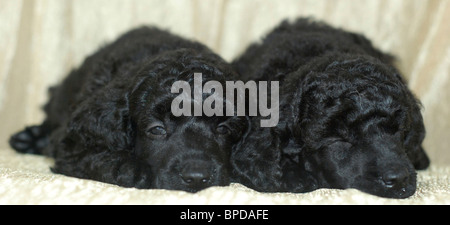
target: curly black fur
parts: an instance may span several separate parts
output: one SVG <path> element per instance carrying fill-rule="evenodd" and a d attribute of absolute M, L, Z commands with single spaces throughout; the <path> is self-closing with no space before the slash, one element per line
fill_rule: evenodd
<path fill-rule="evenodd" d="M 225 84 L 225 80 L 234 80 L 236 75 L 228 64 L 202 44 L 186 40 L 159 29 L 144 27 L 130 31 L 113 43 L 106 46 L 85 60 L 81 67 L 71 72 L 61 85 L 50 89 L 50 100 L 45 107 L 46 119 L 42 125 L 29 128 L 12 136 L 10 140 L 11 146 L 21 152 L 42 154 L 56 158 L 53 172 L 76 177 L 96 180 L 128 187 L 145 188 L 159 188 L 183 190 L 194 192 L 213 185 L 228 185 L 230 181 L 230 161 L 231 149 L 236 146 L 248 130 L 249 122 L 247 117 L 174 117 L 171 112 L 171 102 L 178 94 L 171 93 L 171 86 L 175 81 L 184 80 L 192 84 L 195 71 L 203 74 L 203 82 L 214 80 Z"/>
<path fill-rule="evenodd" d="M 233 152 L 234 180 L 261 191 L 281 191 L 306 192 L 321 188 L 355 188 L 375 195 L 394 198 L 404 198 L 412 195 L 416 189 L 416 175 L 415 170 L 428 168 L 429 160 L 421 146 L 425 132 L 419 104 L 392 63 L 393 57 L 383 53 L 373 47 L 370 41 L 360 35 L 333 28 L 325 24 L 307 19 L 299 19 L 292 23 L 285 21 L 266 36 L 262 43 L 255 43 L 248 48 L 245 53 L 233 62 L 235 69 L 247 80 L 280 80 L 280 122 L 276 128 L 259 128 L 254 126 L 246 141 L 237 151 Z"/>

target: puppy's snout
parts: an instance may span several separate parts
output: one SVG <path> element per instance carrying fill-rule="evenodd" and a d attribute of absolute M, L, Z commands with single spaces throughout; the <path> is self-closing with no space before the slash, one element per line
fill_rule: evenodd
<path fill-rule="evenodd" d="M 382 176 L 382 180 L 387 188 L 390 188 L 395 186 L 397 187 L 401 187 L 405 186 L 408 182 L 409 177 L 408 172 L 406 169 L 401 168 L 397 168 L 395 169 L 391 169 L 385 172 Z"/>
<path fill-rule="evenodd" d="M 180 172 L 180 176 L 183 181 L 185 185 L 194 190 L 199 190 L 211 186 L 212 180 L 213 175 L 215 170 L 211 164 L 205 161 L 193 161 L 186 163 L 183 167 Z"/>
<path fill-rule="evenodd" d="M 187 183 L 190 184 L 200 184 L 209 182 L 211 176 L 208 170 L 203 168 L 193 168 L 195 169 L 190 168 L 192 169 L 184 169 L 184 170 L 181 174 L 182 179 Z"/>

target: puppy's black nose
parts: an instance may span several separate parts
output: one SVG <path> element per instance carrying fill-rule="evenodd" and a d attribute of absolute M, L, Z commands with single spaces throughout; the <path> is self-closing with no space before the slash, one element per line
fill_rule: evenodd
<path fill-rule="evenodd" d="M 198 172 L 192 171 L 190 172 L 184 173 L 181 175 L 183 180 L 188 184 L 196 185 L 200 184 L 204 184 L 210 181 L 210 175 L 206 173 L 202 172 Z"/>
<path fill-rule="evenodd" d="M 209 166 L 199 163 L 201 164 L 189 164 L 184 167 L 181 171 L 180 175 L 182 179 L 186 185 L 192 188 L 199 189 L 207 187 L 209 185 L 211 178 L 212 172 Z"/>
<path fill-rule="evenodd" d="M 382 179 L 384 183 L 385 186 L 389 188 L 396 186 L 403 186 L 407 183 L 408 177 L 408 173 L 406 169 L 398 169 L 394 170 L 390 170 L 386 172 L 382 175 Z"/>

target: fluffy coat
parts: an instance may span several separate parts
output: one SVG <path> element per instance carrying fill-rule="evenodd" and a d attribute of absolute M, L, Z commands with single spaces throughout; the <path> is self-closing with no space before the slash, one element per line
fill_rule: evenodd
<path fill-rule="evenodd" d="M 252 131 L 241 149 L 234 153 L 235 173 L 236 180 L 260 191 L 279 191 L 306 192 L 321 188 L 354 188 L 379 196 L 395 198 L 405 198 L 414 194 L 416 187 L 416 175 L 415 170 L 428 168 L 429 160 L 421 146 L 425 133 L 420 104 L 408 88 L 404 80 L 393 65 L 393 57 L 374 48 L 369 40 L 361 35 L 333 28 L 323 23 L 305 19 L 299 19 L 291 23 L 285 21 L 266 36 L 261 43 L 252 44 L 242 55 L 233 62 L 234 68 L 247 80 L 280 81 L 280 123 L 275 128 L 260 128 L 253 126 Z M 260 120 L 256 117 L 252 120 Z"/>

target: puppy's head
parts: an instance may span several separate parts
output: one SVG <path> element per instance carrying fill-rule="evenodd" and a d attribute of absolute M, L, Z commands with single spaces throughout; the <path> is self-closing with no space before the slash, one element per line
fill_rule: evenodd
<path fill-rule="evenodd" d="M 179 50 L 165 53 L 150 62 L 138 71 L 139 75 L 129 99 L 131 121 L 132 121 L 135 140 L 135 153 L 138 158 L 150 166 L 155 177 L 152 188 L 159 188 L 181 190 L 195 192 L 210 186 L 223 186 L 229 184 L 230 160 L 231 149 L 240 141 L 247 131 L 249 124 L 247 117 L 227 116 L 207 116 L 203 114 L 199 116 L 194 116 L 194 105 L 200 99 L 194 99 L 195 91 L 203 91 L 194 88 L 194 73 L 202 73 L 202 87 L 205 82 L 214 80 L 220 83 L 225 87 L 225 80 L 234 80 L 234 72 L 217 56 L 208 52 L 197 52 L 190 50 Z M 173 101 L 181 93 L 172 93 L 171 88 L 176 81 L 186 81 L 191 90 L 191 116 L 175 116 L 171 108 Z M 204 101 L 210 94 L 202 94 L 200 101 Z M 224 98 L 223 105 L 224 113 L 226 101 Z"/>
<path fill-rule="evenodd" d="M 428 158 L 420 146 L 424 136 L 424 129 L 419 107 L 404 83 L 394 69 L 372 58 L 366 57 L 349 58 L 344 56 L 334 56 L 327 58 L 322 58 L 312 64 L 312 69 L 302 75 L 301 83 L 301 102 L 296 110 L 299 119 L 293 130 L 298 141 L 304 148 L 301 159 L 306 169 L 316 176 L 318 186 L 333 188 L 355 188 L 379 196 L 395 198 L 405 198 L 414 194 L 416 187 L 416 176 L 414 165 L 428 165 Z"/>

